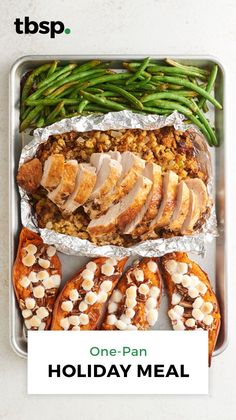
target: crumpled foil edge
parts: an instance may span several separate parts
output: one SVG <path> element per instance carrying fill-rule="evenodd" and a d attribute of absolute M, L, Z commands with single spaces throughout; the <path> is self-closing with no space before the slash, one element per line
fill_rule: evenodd
<path fill-rule="evenodd" d="M 217 226 L 214 206 L 212 207 L 210 215 L 203 227 L 202 231 L 193 235 L 185 236 L 176 236 L 169 238 L 163 238 L 147 240 L 130 247 L 126 247 L 111 245 L 98 246 L 90 241 L 76 237 L 58 233 L 52 230 L 39 228 L 35 215 L 33 214 L 29 196 L 20 186 L 19 189 L 21 200 L 21 217 L 23 226 L 40 234 L 44 242 L 50 245 L 54 245 L 58 251 L 69 255 L 93 257 L 102 256 L 115 256 L 119 258 L 136 255 L 153 257 L 176 251 L 185 252 L 194 252 L 203 255 L 206 249 L 206 245 L 214 239 L 217 235 Z M 149 115 L 145 115 L 134 113 L 130 111 L 122 111 L 118 112 L 113 112 L 103 115 L 94 114 L 87 116 L 80 116 L 62 120 L 44 128 L 39 128 L 34 131 L 34 139 L 22 149 L 19 165 L 31 159 L 35 156 L 38 146 L 47 140 L 50 135 L 60 134 L 71 131 L 75 131 L 82 132 L 94 130 L 116 130 L 128 128 L 137 128 L 149 130 L 160 128 L 167 126 L 174 126 L 175 129 L 184 131 L 188 129 L 199 132 L 191 123 L 187 125 L 183 123 L 185 117 L 175 110 L 170 116 Z M 209 191 L 212 189 L 211 180 L 208 186 Z"/>

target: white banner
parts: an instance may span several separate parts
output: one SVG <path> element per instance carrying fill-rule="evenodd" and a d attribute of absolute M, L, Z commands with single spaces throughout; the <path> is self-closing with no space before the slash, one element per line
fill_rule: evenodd
<path fill-rule="evenodd" d="M 28 348 L 28 394 L 208 394 L 208 335 L 206 331 L 198 330 L 196 331 L 101 331 L 29 331 Z"/>

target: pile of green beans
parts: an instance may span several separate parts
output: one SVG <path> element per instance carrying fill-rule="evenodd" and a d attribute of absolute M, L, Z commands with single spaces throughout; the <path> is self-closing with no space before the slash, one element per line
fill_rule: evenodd
<path fill-rule="evenodd" d="M 145 114 L 152 114 L 167 115 L 177 110 L 187 118 L 187 122 L 193 122 L 205 136 L 210 146 L 215 146 L 219 144 L 214 130 L 204 114 L 208 111 L 208 104 L 222 110 L 222 106 L 212 94 L 217 77 L 218 67 L 215 63 L 211 69 L 191 66 L 182 64 L 167 58 L 164 63 L 159 64 L 148 57 L 140 62 L 124 62 L 122 71 L 112 70 L 111 63 L 94 60 L 80 64 L 64 64 L 58 61 L 41 65 L 26 74 L 22 80 L 20 114 L 20 132 L 29 128 L 42 127 L 53 123 L 63 118 L 79 115 L 87 115 L 91 113 L 106 113 L 112 111 L 130 110 Z"/>

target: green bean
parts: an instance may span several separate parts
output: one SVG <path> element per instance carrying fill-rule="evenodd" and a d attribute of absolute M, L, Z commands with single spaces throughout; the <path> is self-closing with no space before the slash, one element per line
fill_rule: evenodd
<path fill-rule="evenodd" d="M 104 108 L 104 107 L 93 104 L 88 104 L 86 108 L 86 111 L 99 112 L 106 113 L 108 112 L 107 108 Z"/>
<path fill-rule="evenodd" d="M 124 89 L 113 84 L 107 83 L 107 87 L 112 91 L 116 92 L 125 98 L 129 102 L 137 109 L 142 110 L 143 108 L 143 106 L 141 102 L 133 95 Z"/>
<path fill-rule="evenodd" d="M 64 101 L 61 101 L 56 107 L 56 109 L 55 107 L 49 115 L 48 115 L 46 123 L 49 124 L 51 124 L 55 118 L 60 112 L 61 110 L 64 106 Z"/>
<path fill-rule="evenodd" d="M 39 129 L 41 127 L 45 124 L 45 121 L 44 117 L 41 116 L 38 120 L 36 124 L 36 125 Z"/>
<path fill-rule="evenodd" d="M 23 87 L 21 95 L 21 102 L 23 106 L 25 101 L 33 85 L 35 77 L 48 70 L 51 66 L 50 62 L 49 64 L 45 64 L 39 67 L 38 67 L 32 71 L 26 80 Z"/>
<path fill-rule="evenodd" d="M 209 134 L 213 145 L 217 146 L 219 144 L 215 134 L 208 121 L 203 114 L 199 108 L 198 108 L 196 113 L 199 119 L 205 127 Z"/>
<path fill-rule="evenodd" d="M 39 105 L 37 106 L 31 110 L 27 116 L 22 122 L 20 126 L 20 131 L 24 131 L 30 124 L 40 113 L 42 111 L 43 107 L 42 105 Z"/>
<path fill-rule="evenodd" d="M 66 66 L 65 66 L 62 68 L 61 68 L 50 76 L 45 78 L 42 82 L 38 84 L 38 88 L 40 89 L 42 87 L 46 86 L 53 81 L 59 77 L 57 76 L 60 76 L 68 72 L 69 71 L 71 71 L 78 65 L 74 64 L 70 64 Z"/>
<path fill-rule="evenodd" d="M 21 114 L 21 120 L 24 120 L 29 113 L 32 109 L 33 108 L 29 106 L 28 105 L 22 114 L 21 112 L 22 116 Z"/>
<path fill-rule="evenodd" d="M 46 90 L 50 86 L 55 82 L 51 82 L 50 84 L 45 87 L 45 86 L 39 89 L 38 89 L 29 96 L 27 97 L 25 101 L 27 105 L 28 100 L 34 100 L 40 97 Z M 66 76 L 66 75 L 70 75 L 72 73 L 70 72 L 67 73 L 62 75 L 58 77 L 58 80 L 60 80 Z"/>
<path fill-rule="evenodd" d="M 167 109 L 158 108 L 154 107 L 150 107 L 144 106 L 143 110 L 147 112 L 153 113 L 161 115 L 165 115 L 173 112 L 173 110 Z"/>
<path fill-rule="evenodd" d="M 59 62 L 60 61 L 54 61 L 51 65 L 48 71 L 47 76 L 47 77 L 53 74 L 55 71 Z"/>
<path fill-rule="evenodd" d="M 189 120 L 191 120 L 200 130 L 205 136 L 207 139 L 210 146 L 214 145 L 212 143 L 212 141 L 208 131 L 206 130 L 205 126 L 201 123 L 197 117 L 192 114 L 187 116 Z"/>
<path fill-rule="evenodd" d="M 102 69 L 98 70 L 89 70 L 85 72 L 76 73 L 76 74 L 68 76 L 63 80 L 57 81 L 46 90 L 45 89 L 44 95 L 47 96 L 51 94 L 55 90 L 66 83 L 67 83 L 80 80 L 79 81 L 81 82 L 86 80 L 90 80 L 91 76 L 98 75 L 102 75 L 107 73 L 107 71 L 105 71 Z"/>
<path fill-rule="evenodd" d="M 187 108 L 176 102 L 172 102 L 172 101 L 158 99 L 152 102 L 153 104 L 155 101 L 155 105 L 159 108 L 176 110 L 184 114 L 185 115 L 191 115 L 192 113 L 192 111 L 188 108 Z M 186 99 L 184 98 L 182 97 L 182 99 Z"/>
<path fill-rule="evenodd" d="M 54 91 L 50 96 L 50 98 L 54 98 L 62 94 L 69 88 L 76 85 L 77 84 L 79 83 L 76 81 L 74 82 L 67 83 L 63 85 Z"/>
<path fill-rule="evenodd" d="M 207 76 L 210 73 L 207 70 L 192 66 L 184 65 L 175 61 L 171 59 L 168 58 L 164 61 L 166 61 L 166 63 L 172 66 L 177 67 L 181 69 L 188 69 L 192 71 L 195 71 Z"/>
<path fill-rule="evenodd" d="M 141 62 L 139 67 L 132 77 L 126 81 L 126 84 L 132 83 L 141 76 L 143 76 L 145 70 L 149 63 L 150 59 L 149 57 L 148 57 L 144 59 L 142 63 Z M 138 109 L 140 109 L 139 107 Z"/>
<path fill-rule="evenodd" d="M 112 101 L 108 100 L 103 97 L 94 95 L 86 92 L 85 91 L 81 91 L 81 95 L 90 102 L 93 102 L 99 105 L 101 105 L 110 109 L 118 111 L 128 109 L 122 105 Z"/>
<path fill-rule="evenodd" d="M 155 74 L 159 72 L 163 72 L 164 74 L 168 74 L 177 76 L 177 75 L 182 77 L 182 76 L 186 75 L 187 76 L 192 76 L 197 77 L 204 80 L 207 77 L 201 73 L 197 71 L 186 68 L 181 68 L 165 66 L 158 65 L 154 66 L 155 65 L 148 67 L 147 66 L 147 71 L 152 74 Z"/>
<path fill-rule="evenodd" d="M 214 86 L 218 71 L 218 66 L 219 65 L 215 64 L 214 65 L 211 72 L 207 83 L 206 90 L 209 94 L 210 94 Z M 200 109 L 202 109 L 206 102 L 206 99 L 202 97 L 200 100 L 198 105 Z"/>
<path fill-rule="evenodd" d="M 89 87 L 85 90 L 88 91 L 90 93 L 96 93 L 100 94 L 98 93 L 102 94 L 104 92 L 103 89 L 97 88 L 92 88 L 94 87 L 89 88 Z"/>
<path fill-rule="evenodd" d="M 67 98 L 62 98 L 56 97 L 58 98 L 45 98 L 34 100 L 33 99 L 30 103 L 31 106 L 46 105 L 54 105 L 59 103 L 63 100 L 65 104 L 74 105 L 75 105 L 79 103 L 81 99 L 77 98 L 73 99 Z"/>
<path fill-rule="evenodd" d="M 66 115 L 66 110 L 64 105 L 63 107 L 61 107 L 60 113 L 64 118 Z"/>
<path fill-rule="evenodd" d="M 86 62 L 84 63 L 79 66 L 73 70 L 73 73 L 77 72 L 81 72 L 86 71 L 98 66 L 98 65 L 102 63 L 101 62 L 100 60 L 92 60 L 88 62 Z"/>
<path fill-rule="evenodd" d="M 216 108 L 221 109 L 222 109 L 222 105 L 213 97 L 206 91 L 197 85 L 184 79 L 177 78 L 169 76 L 155 76 L 155 80 L 169 83 L 168 82 L 182 86 L 183 86 L 197 92 L 202 96 L 209 100 Z"/>
<path fill-rule="evenodd" d="M 130 74 L 126 73 L 115 73 L 117 74 L 107 75 L 106 75 L 92 79 L 88 82 L 88 87 L 90 87 L 107 82 L 111 82 L 119 80 L 128 79 L 130 76 Z"/>
<path fill-rule="evenodd" d="M 77 108 L 78 113 L 82 113 L 86 106 L 88 105 L 89 101 L 85 99 L 83 100 L 82 100 Z"/>

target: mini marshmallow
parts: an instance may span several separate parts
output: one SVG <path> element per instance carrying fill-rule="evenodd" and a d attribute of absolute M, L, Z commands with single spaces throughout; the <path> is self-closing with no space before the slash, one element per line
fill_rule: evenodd
<path fill-rule="evenodd" d="M 30 322 L 31 327 L 39 327 L 41 323 L 41 320 L 38 316 L 34 315 L 33 317 L 29 319 L 29 324 Z"/>
<path fill-rule="evenodd" d="M 113 285 L 112 281 L 108 280 L 106 280 L 102 282 L 100 286 L 100 289 L 105 292 L 107 293 L 108 292 L 112 289 L 112 285 Z"/>
<path fill-rule="evenodd" d="M 84 280 L 83 280 L 82 284 L 82 288 L 87 291 L 90 291 L 94 285 L 94 281 L 90 279 L 86 279 Z"/>
<path fill-rule="evenodd" d="M 199 321 L 202 321 L 204 317 L 204 315 L 200 309 L 194 309 L 193 308 L 192 313 L 193 318 L 194 318 Z"/>
<path fill-rule="evenodd" d="M 116 266 L 118 262 L 116 259 L 117 258 L 112 257 L 110 258 L 105 262 L 112 265 L 115 266 Z"/>
<path fill-rule="evenodd" d="M 23 288 L 27 288 L 30 284 L 31 283 L 28 277 L 25 276 L 23 277 L 22 278 L 19 283 L 20 283 L 20 284 Z"/>
<path fill-rule="evenodd" d="M 60 286 L 61 280 L 61 276 L 58 274 L 54 274 L 56 275 L 51 275 L 50 278 L 53 282 L 54 283 L 54 287 L 57 288 Z"/>
<path fill-rule="evenodd" d="M 151 298 L 148 298 L 145 304 L 146 309 L 150 310 L 151 309 L 155 308 L 157 305 L 156 299 L 152 298 L 154 297 L 149 297 Z"/>
<path fill-rule="evenodd" d="M 47 317 L 48 317 L 49 313 L 49 312 L 45 307 L 41 307 L 37 309 L 36 313 L 37 315 L 41 320 Z"/>
<path fill-rule="evenodd" d="M 118 303 L 121 301 L 123 296 L 121 292 L 117 289 L 118 290 L 114 290 L 112 294 L 112 301 Z"/>
<path fill-rule="evenodd" d="M 91 291 L 89 292 L 87 292 L 85 298 L 85 302 L 89 305 L 93 305 L 97 300 L 97 294 Z"/>
<path fill-rule="evenodd" d="M 144 283 L 140 285 L 138 289 L 139 293 L 145 295 L 147 295 L 149 292 L 149 286 L 146 284 Z"/>
<path fill-rule="evenodd" d="M 32 316 L 32 311 L 28 309 L 24 309 L 23 311 L 22 309 L 22 314 L 23 318 L 28 318 Z"/>
<path fill-rule="evenodd" d="M 135 269 L 133 272 L 133 274 L 137 282 L 143 282 L 144 280 L 144 275 L 143 271 L 139 269 Z"/>
<path fill-rule="evenodd" d="M 118 308 L 118 304 L 114 302 L 111 301 L 108 306 L 108 311 L 109 313 L 113 313 L 116 312 L 117 308 Z"/>
<path fill-rule="evenodd" d="M 129 298 L 135 298 L 136 296 L 137 291 L 137 287 L 135 286 L 130 286 L 130 287 L 126 289 L 126 296 Z"/>
<path fill-rule="evenodd" d="M 203 319 L 203 321 L 205 325 L 209 326 L 213 323 L 214 319 L 212 315 L 205 315 Z"/>
<path fill-rule="evenodd" d="M 53 246 L 49 246 L 46 251 L 49 258 L 52 258 L 56 253 L 56 248 Z"/>
<path fill-rule="evenodd" d="M 45 330 L 46 324 L 45 322 L 41 322 L 38 328 L 38 330 Z"/>
<path fill-rule="evenodd" d="M 68 330 L 70 325 L 68 317 L 66 318 L 62 318 L 60 321 L 60 325 L 64 330 Z"/>
<path fill-rule="evenodd" d="M 151 260 L 147 263 L 148 270 L 149 269 L 151 272 L 156 273 L 158 268 L 157 263 Z"/>
<path fill-rule="evenodd" d="M 191 278 L 189 275 L 184 275 L 182 278 L 182 284 L 184 287 L 189 288 L 191 285 L 192 287 Z"/>
<path fill-rule="evenodd" d="M 22 258 L 22 261 L 23 265 L 27 266 L 25 267 L 30 267 L 34 265 L 36 260 L 35 256 L 31 254 L 27 254 L 26 256 Z"/>
<path fill-rule="evenodd" d="M 80 327 L 77 325 L 76 325 L 72 327 L 72 330 L 75 331 L 76 329 L 76 331 L 80 330 Z"/>
<path fill-rule="evenodd" d="M 97 298 L 97 302 L 100 303 L 105 303 L 107 301 L 108 295 L 105 291 L 100 291 L 98 294 Z"/>
<path fill-rule="evenodd" d="M 127 308 L 125 312 L 125 314 L 128 318 L 132 319 L 134 317 L 135 313 L 135 311 L 131 308 Z"/>
<path fill-rule="evenodd" d="M 194 275 L 190 275 L 191 283 L 191 287 L 195 287 L 199 284 L 199 280 L 200 281 L 198 277 Z"/>
<path fill-rule="evenodd" d="M 182 262 L 177 262 L 177 267 L 176 269 L 177 273 L 184 274 L 186 274 L 188 271 L 188 265 L 186 263 Z"/>
<path fill-rule="evenodd" d="M 61 305 L 61 309 L 66 312 L 71 312 L 73 308 L 73 303 L 69 300 L 65 301 L 63 301 Z"/>
<path fill-rule="evenodd" d="M 97 268 L 97 264 L 92 261 L 91 261 L 86 264 L 86 268 L 90 271 L 94 273 L 95 272 Z"/>
<path fill-rule="evenodd" d="M 123 313 L 120 317 L 120 320 L 126 324 L 129 324 L 131 321 L 131 319 L 124 314 Z"/>
<path fill-rule="evenodd" d="M 26 308 L 31 310 L 32 309 L 35 307 L 36 303 L 35 299 L 31 298 L 26 298 L 25 300 L 25 304 Z"/>
<path fill-rule="evenodd" d="M 70 289 L 69 298 L 72 302 L 73 302 L 77 301 L 79 296 L 79 294 L 77 290 L 78 289 L 72 289 L 71 291 Z"/>
<path fill-rule="evenodd" d="M 115 315 L 111 314 L 112 315 L 108 315 L 106 321 L 107 324 L 110 325 L 114 325 L 117 321 L 117 317 Z"/>
<path fill-rule="evenodd" d="M 37 273 L 33 271 L 28 275 L 28 279 L 29 277 L 30 282 L 34 283 L 38 282 L 37 275 Z"/>
<path fill-rule="evenodd" d="M 194 318 L 190 318 L 186 320 L 185 325 L 190 328 L 191 328 L 195 327 L 196 323 L 196 322 Z"/>
<path fill-rule="evenodd" d="M 180 306 L 181 305 L 177 305 L 173 307 L 174 312 L 181 316 L 183 315 L 184 311 L 184 307 Z"/>
<path fill-rule="evenodd" d="M 177 262 L 174 260 L 169 260 L 165 262 L 165 267 L 169 274 L 171 275 L 177 272 Z"/>
<path fill-rule="evenodd" d="M 79 305 L 79 311 L 82 312 L 86 311 L 88 309 L 88 305 L 87 304 L 85 301 L 81 301 Z"/>
<path fill-rule="evenodd" d="M 121 320 L 117 320 L 115 324 L 116 328 L 120 330 L 125 330 L 127 329 L 127 325 L 123 322 Z"/>
<path fill-rule="evenodd" d="M 172 321 L 177 320 L 182 317 L 181 316 L 181 315 L 176 312 L 172 309 L 171 308 L 168 312 L 168 315 L 169 317 Z"/>
<path fill-rule="evenodd" d="M 204 314 L 210 314 L 213 310 L 213 304 L 210 302 L 206 302 L 202 305 L 201 310 Z"/>
<path fill-rule="evenodd" d="M 185 330 L 185 327 L 182 321 L 181 320 L 177 320 L 174 324 L 173 322 L 173 329 L 176 330 Z"/>
<path fill-rule="evenodd" d="M 173 273 L 175 274 L 172 274 L 171 278 L 172 280 L 175 284 L 181 284 L 183 280 L 183 275 L 178 273 Z"/>
<path fill-rule="evenodd" d="M 42 268 L 47 269 L 50 267 L 50 261 L 42 258 L 39 258 L 38 263 Z"/>
<path fill-rule="evenodd" d="M 147 314 L 147 321 L 150 326 L 153 326 L 156 322 L 158 318 L 158 311 L 155 309 L 151 309 Z"/>
<path fill-rule="evenodd" d="M 80 322 L 81 325 L 85 325 L 89 324 L 89 316 L 86 314 L 80 314 L 79 318 Z"/>
<path fill-rule="evenodd" d="M 101 268 L 101 273 L 108 277 L 113 275 L 115 270 L 114 266 L 111 263 L 110 265 L 107 261 L 107 263 L 103 264 Z"/>
<path fill-rule="evenodd" d="M 37 247 L 33 244 L 29 244 L 28 246 L 23 249 L 25 249 L 27 253 L 32 255 L 36 253 L 37 251 Z"/>
<path fill-rule="evenodd" d="M 195 300 L 192 305 L 194 309 L 200 309 L 204 302 L 202 298 L 200 297 L 199 297 L 196 299 Z"/>
<path fill-rule="evenodd" d="M 128 330 L 137 330 L 138 329 L 137 326 L 130 324 L 128 324 L 126 328 Z"/>
<path fill-rule="evenodd" d="M 76 326 L 80 324 L 80 319 L 78 315 L 73 315 L 69 317 L 69 323 L 72 325 Z"/>
<path fill-rule="evenodd" d="M 51 277 L 48 278 L 44 280 L 43 281 L 43 285 L 47 291 L 49 289 L 55 288 L 55 285 Z"/>
<path fill-rule="evenodd" d="M 196 286 L 199 291 L 202 295 L 206 295 L 205 294 L 207 291 L 207 287 L 204 283 L 200 281 L 197 286 Z"/>
<path fill-rule="evenodd" d="M 43 286 L 40 285 L 33 288 L 33 294 L 35 298 L 39 298 L 39 299 L 44 297 L 45 293 L 45 290 Z"/>
<path fill-rule="evenodd" d="M 26 319 L 24 321 L 25 326 L 29 331 L 31 329 L 31 325 L 30 320 Z"/>
<path fill-rule="evenodd" d="M 176 293 L 173 293 L 171 303 L 173 305 L 177 305 L 181 300 L 181 295 Z"/>
<path fill-rule="evenodd" d="M 135 298 L 131 298 L 127 297 L 125 301 L 126 306 L 129 308 L 134 308 L 136 306 L 137 302 Z"/>
<path fill-rule="evenodd" d="M 94 272 L 89 270 L 90 269 L 86 269 L 82 271 L 81 275 L 84 280 L 93 281 L 94 277 Z"/>
<path fill-rule="evenodd" d="M 192 289 L 192 287 L 188 289 L 188 295 L 192 298 L 194 299 L 198 297 L 199 295 L 199 290 L 198 292 L 197 288 L 193 287 Z"/>
<path fill-rule="evenodd" d="M 45 270 L 41 270 L 43 271 L 39 271 L 37 274 L 37 280 L 41 281 L 44 280 L 48 279 L 49 277 L 49 273 Z"/>
<path fill-rule="evenodd" d="M 153 286 L 152 288 L 151 286 L 150 293 L 149 292 L 150 296 L 157 299 L 158 298 L 160 294 L 160 290 L 157 286 Z"/>

